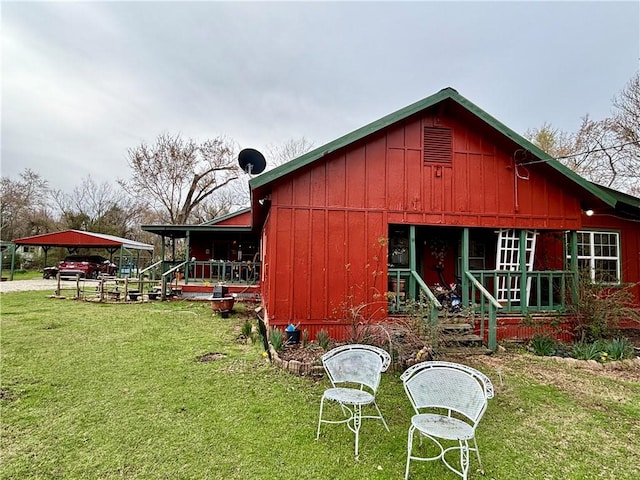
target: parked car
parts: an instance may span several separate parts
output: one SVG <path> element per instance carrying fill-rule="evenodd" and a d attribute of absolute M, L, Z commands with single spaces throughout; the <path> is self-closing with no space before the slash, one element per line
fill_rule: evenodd
<path fill-rule="evenodd" d="M 55 267 L 46 267 L 43 272 L 44 278 L 48 278 L 55 277 L 59 272 L 61 277 L 74 277 L 79 274 L 83 278 L 97 278 L 101 275 L 115 275 L 117 272 L 117 266 L 105 258 L 99 255 L 69 255 Z"/>

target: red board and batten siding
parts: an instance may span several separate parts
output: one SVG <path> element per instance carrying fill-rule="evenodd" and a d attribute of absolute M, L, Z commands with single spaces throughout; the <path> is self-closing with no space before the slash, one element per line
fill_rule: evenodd
<path fill-rule="evenodd" d="M 216 226 L 244 226 L 251 227 L 251 211 L 247 210 L 246 212 L 241 213 L 237 215 L 232 215 L 227 218 L 214 222 Z"/>
<path fill-rule="evenodd" d="M 327 329 L 332 336 L 341 336 L 344 327 L 331 322 L 345 319 L 341 307 L 352 293 L 357 302 L 375 302 L 374 293 L 383 293 L 387 288 L 386 246 L 380 246 L 379 239 L 388 236 L 388 224 L 401 224 L 554 229 L 575 229 L 581 226 L 580 203 L 565 186 L 552 183 L 549 175 L 540 174 L 540 166 L 529 166 L 529 180 L 518 180 L 517 212 L 512 157 L 515 147 L 473 117 L 453 109 L 438 118 L 433 114 L 413 117 L 352 145 L 274 182 L 272 186 L 270 216 L 264 227 L 267 240 L 264 255 L 265 264 L 277 265 L 266 267 L 270 280 L 263 285 L 264 300 L 270 323 L 277 326 L 293 323 L 309 330 L 312 338 L 321 327 Z M 452 128 L 453 152 L 451 164 L 424 162 L 422 142 L 424 125 Z M 378 266 L 382 275 L 373 274 Z"/>

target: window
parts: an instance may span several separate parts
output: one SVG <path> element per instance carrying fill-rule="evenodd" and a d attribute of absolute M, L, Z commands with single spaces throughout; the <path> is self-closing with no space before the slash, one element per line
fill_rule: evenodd
<path fill-rule="evenodd" d="M 597 282 L 612 283 L 620 283 L 619 234 L 614 232 L 577 231 L 577 244 L 578 266 L 580 270 L 588 271 L 592 280 Z M 570 260 L 570 253 L 566 256 Z M 570 252 L 569 247 L 566 251 Z"/>

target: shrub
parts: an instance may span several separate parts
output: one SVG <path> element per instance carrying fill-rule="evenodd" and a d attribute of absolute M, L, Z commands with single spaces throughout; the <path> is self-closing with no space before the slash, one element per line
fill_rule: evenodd
<path fill-rule="evenodd" d="M 557 349 L 557 344 L 556 340 L 547 335 L 537 334 L 533 336 L 531 342 L 530 347 L 533 351 L 535 355 L 544 356 L 551 356 L 555 354 Z"/>
<path fill-rule="evenodd" d="M 317 340 L 319 345 L 320 345 L 323 350 L 327 350 L 330 341 L 330 337 L 327 331 L 323 329 L 317 333 Z"/>
<path fill-rule="evenodd" d="M 302 343 L 303 347 L 306 347 L 308 343 L 309 335 L 309 331 L 306 329 L 305 328 L 302 332 L 301 336 L 302 338 Z"/>
<path fill-rule="evenodd" d="M 612 340 L 604 343 L 603 350 L 607 353 L 610 360 L 621 360 L 633 357 L 633 345 L 625 338 L 616 338 Z"/>
<path fill-rule="evenodd" d="M 603 351 L 599 343 L 600 342 L 585 343 L 587 342 L 578 342 L 573 345 L 573 357 L 580 360 L 602 360 L 603 354 L 602 356 Z"/>
<path fill-rule="evenodd" d="M 279 351 L 282 349 L 283 343 L 283 333 L 279 330 L 275 328 L 272 328 L 269 333 L 269 338 L 270 342 L 274 349 L 274 350 Z"/>
<path fill-rule="evenodd" d="M 605 338 L 611 338 L 617 331 L 619 322 L 624 319 L 629 319 L 640 322 L 640 310 L 634 306 L 634 295 L 632 289 L 633 285 L 612 285 L 599 282 L 592 282 L 588 274 L 583 274 L 580 278 L 578 288 L 578 301 L 573 307 L 577 322 L 575 328 L 576 335 L 580 342 L 593 342 Z"/>

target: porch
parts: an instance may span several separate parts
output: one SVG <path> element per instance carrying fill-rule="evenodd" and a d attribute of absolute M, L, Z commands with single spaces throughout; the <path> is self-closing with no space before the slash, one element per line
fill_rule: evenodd
<path fill-rule="evenodd" d="M 254 301 L 260 298 L 260 262 L 245 261 L 247 262 L 217 260 L 199 261 L 193 260 L 179 261 L 161 260 L 140 272 L 141 278 L 146 276 L 153 280 L 158 280 L 162 286 L 161 292 L 166 292 L 179 287 L 183 297 L 190 297 L 207 298 L 211 297 L 215 286 L 222 283 L 229 288 L 229 292 L 245 300 Z"/>
<path fill-rule="evenodd" d="M 496 349 L 498 338 L 504 338 L 504 331 L 516 329 L 514 319 L 521 323 L 523 319 L 546 318 L 548 323 L 562 322 L 576 300 L 579 274 L 577 232 L 543 232 L 544 242 L 537 238 L 541 233 L 530 230 L 500 230 L 436 227 L 396 226 L 389 228 L 388 298 L 390 315 L 401 315 L 417 304 L 427 304 L 434 323 L 439 315 L 462 313 L 474 323 L 478 334 L 485 340 L 490 349 Z M 549 268 L 565 265 L 569 268 Z M 543 248 L 536 251 L 536 243 Z"/>

